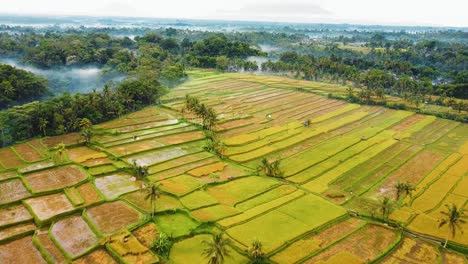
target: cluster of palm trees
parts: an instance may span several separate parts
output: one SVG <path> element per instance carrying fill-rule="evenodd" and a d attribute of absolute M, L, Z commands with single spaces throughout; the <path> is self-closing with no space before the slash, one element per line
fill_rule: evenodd
<path fill-rule="evenodd" d="M 90 145 L 91 143 L 92 138 L 94 134 L 92 129 L 92 125 L 91 121 L 87 118 L 82 118 L 79 123 L 80 130 L 80 134 L 84 141 L 86 145 Z"/>
<path fill-rule="evenodd" d="M 132 169 L 134 173 L 139 179 L 143 179 L 149 174 L 149 170 L 148 166 L 144 166 L 140 165 L 137 164 L 136 160 L 133 160 Z"/>
<path fill-rule="evenodd" d="M 233 243 L 229 238 L 224 238 L 222 233 L 218 233 L 213 236 L 211 240 L 205 240 L 201 242 L 205 247 L 202 253 L 208 260 L 208 264 L 223 264 L 226 257 L 230 257 L 230 252 L 227 248 Z M 259 240 L 255 239 L 252 243 L 247 252 L 253 263 L 263 263 L 264 259 L 264 254 L 262 250 L 262 244 Z"/>
<path fill-rule="evenodd" d="M 410 196 L 408 197 L 412 197 L 412 192 L 416 190 L 416 188 L 409 182 L 398 182 L 394 185 L 396 196 L 396 200 L 398 201 L 401 195 L 404 194 Z"/>
<path fill-rule="evenodd" d="M 214 127 L 216 123 L 217 117 L 216 113 L 212 107 L 209 107 L 202 103 L 201 103 L 199 99 L 191 96 L 190 95 L 186 95 L 185 100 L 185 106 L 186 110 L 193 113 L 202 119 L 202 123 L 203 129 L 207 129 L 210 130 Z"/>
<path fill-rule="evenodd" d="M 258 172 L 262 172 L 267 176 L 279 178 L 283 177 L 284 173 L 280 168 L 280 160 L 271 161 L 271 163 L 267 158 L 263 158 L 261 161 L 261 163 L 258 168 Z"/>

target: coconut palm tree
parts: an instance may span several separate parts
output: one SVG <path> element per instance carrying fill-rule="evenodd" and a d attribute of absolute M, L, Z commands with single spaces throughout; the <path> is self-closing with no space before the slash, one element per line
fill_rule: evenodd
<path fill-rule="evenodd" d="M 58 157 L 60 158 L 60 162 L 63 162 L 65 153 L 66 153 L 66 145 L 63 143 L 61 143 L 57 145 L 57 149 Z"/>
<path fill-rule="evenodd" d="M 400 197 L 402 192 L 403 192 L 405 187 L 403 183 L 399 181 L 393 186 L 395 190 L 396 198 L 395 196 L 396 201 L 398 201 Z"/>
<path fill-rule="evenodd" d="M 463 235 L 463 230 L 461 224 L 465 224 L 467 222 L 463 219 L 467 219 L 468 216 L 464 214 L 464 208 L 460 208 L 459 210 L 455 204 L 447 205 L 446 203 L 445 208 L 446 206 L 446 211 L 439 212 L 445 216 L 441 219 L 439 224 L 439 228 L 443 227 L 444 225 L 448 225 L 448 227 L 446 239 L 444 244 L 444 248 L 446 248 L 448 241 L 450 233 L 452 234 L 452 238 L 454 238 L 456 234 L 458 228 Z"/>
<path fill-rule="evenodd" d="M 223 238 L 222 232 L 214 235 L 211 241 L 207 241 L 205 240 L 201 243 L 207 247 L 204 249 L 202 254 L 208 258 L 208 264 L 223 264 L 224 262 L 225 257 L 226 257 L 230 256 L 227 247 L 227 246 L 232 243 L 230 239 Z"/>
<path fill-rule="evenodd" d="M 46 136 L 46 130 L 48 123 L 49 123 L 47 119 L 43 118 L 39 118 L 39 129 L 42 131 L 44 136 Z"/>
<path fill-rule="evenodd" d="M 248 253 L 251 258 L 252 258 L 254 263 L 261 261 L 262 257 L 263 259 L 264 254 L 262 250 L 262 243 L 257 239 L 255 240 L 254 240 L 248 250 Z"/>
<path fill-rule="evenodd" d="M 156 199 L 160 197 L 161 194 L 159 189 L 159 185 L 153 184 L 147 188 L 147 195 L 145 196 L 145 200 L 150 200 L 151 204 L 151 217 L 154 218 L 155 210 L 155 205 Z"/>
<path fill-rule="evenodd" d="M 385 197 L 381 200 L 380 205 L 380 210 L 382 214 L 382 218 L 385 219 L 387 218 L 391 210 L 392 205 L 391 201 L 389 197 Z"/>

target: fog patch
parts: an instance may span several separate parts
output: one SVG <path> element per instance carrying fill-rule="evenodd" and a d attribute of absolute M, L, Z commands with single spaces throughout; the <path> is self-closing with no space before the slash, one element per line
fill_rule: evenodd
<path fill-rule="evenodd" d="M 49 69 L 41 69 L 30 65 L 20 64 L 17 60 L 9 59 L 0 59 L 0 63 L 8 64 L 17 68 L 31 72 L 48 80 L 48 88 L 53 95 L 56 95 L 67 92 L 74 94 L 77 93 L 88 93 L 95 89 L 100 91 L 106 82 L 113 81 L 117 82 L 122 80 L 125 76 L 121 74 L 109 73 L 104 72 L 102 68 L 94 66 L 82 67 L 64 67 Z"/>

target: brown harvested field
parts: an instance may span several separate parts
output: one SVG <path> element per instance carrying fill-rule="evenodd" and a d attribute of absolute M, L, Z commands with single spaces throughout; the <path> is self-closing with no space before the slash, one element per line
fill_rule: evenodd
<path fill-rule="evenodd" d="M 93 166 L 107 164 L 112 163 L 112 160 L 110 158 L 106 157 L 102 158 L 98 158 L 90 159 L 80 163 L 86 166 Z"/>
<path fill-rule="evenodd" d="M 30 165 L 24 167 L 19 170 L 20 172 L 24 174 L 32 171 L 44 169 L 50 167 L 52 167 L 56 164 L 52 161 L 48 160 L 44 160 L 44 161 L 34 163 Z"/>
<path fill-rule="evenodd" d="M 13 180 L 9 180 L 1 182 L 0 183 L 0 204 L 4 204 L 20 200 L 29 197 L 30 195 L 29 191 L 27 190 L 20 179 L 11 179 Z"/>
<path fill-rule="evenodd" d="M 151 222 L 148 223 L 134 230 L 132 233 L 145 247 L 150 248 L 153 246 L 153 241 L 157 239 L 159 235 L 159 232 L 155 223 Z"/>
<path fill-rule="evenodd" d="M 8 169 L 12 168 L 16 168 L 22 166 L 24 163 L 14 152 L 12 149 L 8 148 L 3 148 L 5 149 L 0 149 L 0 165 Z"/>
<path fill-rule="evenodd" d="M 110 234 L 121 229 L 138 222 L 141 217 L 140 213 L 126 203 L 121 201 L 114 201 L 116 202 L 105 203 L 88 209 L 86 213 L 89 218 L 93 223 L 102 233 L 106 234 Z"/>
<path fill-rule="evenodd" d="M 47 148 L 42 144 L 40 139 L 34 139 L 28 142 L 28 144 L 34 148 L 40 155 L 45 156 L 47 153 Z"/>
<path fill-rule="evenodd" d="M 198 132 L 191 132 L 178 134 L 162 137 L 134 142 L 109 148 L 109 151 L 113 154 L 118 156 L 122 156 L 127 155 L 158 148 L 170 145 L 185 143 L 205 138 L 205 135 L 203 133 L 196 131 Z"/>
<path fill-rule="evenodd" d="M 423 150 L 414 157 L 391 174 L 387 178 L 380 186 L 373 191 L 371 195 L 384 196 L 392 196 L 394 193 L 394 186 L 398 181 L 403 182 L 407 181 L 415 185 L 434 168 L 433 167 L 445 158 L 445 155 L 431 150 Z"/>
<path fill-rule="evenodd" d="M 48 234 L 49 229 L 43 229 L 45 230 L 40 230 L 36 231 L 36 235 L 37 239 L 42 247 L 43 247 L 52 258 L 53 263 L 62 264 L 64 264 L 68 262 L 61 251 L 60 250 L 54 243 L 51 239 Z"/>
<path fill-rule="evenodd" d="M 72 186 L 78 183 L 87 179 L 86 173 L 80 168 L 71 164 L 66 166 L 31 173 L 24 176 L 25 181 L 29 184 L 33 192 L 44 192 L 63 188 Z"/>
<path fill-rule="evenodd" d="M 350 218 L 350 219 L 340 222 L 320 232 L 291 243 L 288 247 L 273 256 L 271 259 L 278 263 L 295 263 L 315 252 L 328 246 L 334 242 L 351 233 L 367 222 L 354 218 Z"/>
<path fill-rule="evenodd" d="M 93 185 L 89 183 L 85 183 L 81 185 L 76 187 L 76 191 L 77 190 L 84 201 L 84 205 L 86 206 L 102 201 L 102 199 Z"/>
<path fill-rule="evenodd" d="M 23 143 L 13 147 L 18 154 L 26 161 L 29 162 L 35 162 L 41 160 L 43 157 L 33 148 L 28 144 L 27 143 Z"/>
<path fill-rule="evenodd" d="M 176 119 L 169 119 L 171 120 L 158 121 L 154 122 L 150 122 L 141 124 L 125 126 L 125 127 L 116 128 L 116 131 L 123 133 L 133 132 L 134 131 L 147 129 L 151 128 L 164 126 L 177 124 L 179 121 Z"/>
<path fill-rule="evenodd" d="M 447 264 L 464 264 L 468 263 L 468 260 L 464 256 L 457 254 L 445 251 L 444 251 L 442 255 L 442 263 Z"/>
<path fill-rule="evenodd" d="M 77 144 L 83 142 L 79 133 L 68 133 L 70 134 L 66 134 L 43 139 L 43 143 L 48 147 L 50 148 L 54 147 L 59 144 L 62 143 L 66 145 L 72 145 Z"/>
<path fill-rule="evenodd" d="M 105 153 L 94 150 L 84 146 L 79 146 L 81 147 L 72 148 L 67 150 L 67 152 L 69 159 L 77 163 L 81 163 L 90 160 L 91 160 L 108 157 Z"/>
<path fill-rule="evenodd" d="M 28 233 L 33 233 L 36 228 L 37 228 L 35 224 L 33 223 L 22 223 L 24 224 L 19 224 L 11 227 L 3 228 L 0 231 L 0 241 L 1 241 L 15 237 L 21 235 Z"/>
<path fill-rule="evenodd" d="M 172 145 L 184 143 L 188 142 L 205 138 L 205 137 L 204 133 L 196 131 L 197 132 L 193 132 L 183 133 L 158 138 L 158 141 L 166 145 Z"/>
<path fill-rule="evenodd" d="M 73 211 L 74 207 L 68 199 L 65 194 L 61 193 L 56 193 L 58 194 L 54 194 L 32 198 L 25 200 L 24 199 L 24 203 L 31 208 L 34 214 L 39 221 L 46 221 L 58 215 L 69 212 Z"/>
<path fill-rule="evenodd" d="M 98 243 L 98 239 L 86 222 L 79 216 L 73 216 L 59 221 L 54 224 L 51 229 L 51 234 L 60 245 L 73 258 L 83 254 L 91 248 L 95 247 Z"/>
<path fill-rule="evenodd" d="M 30 220 L 32 220 L 32 217 L 26 207 L 25 207 L 21 204 L 13 206 L 12 206 L 0 209 L 0 226 L 10 225 L 13 224 Z"/>
<path fill-rule="evenodd" d="M 402 238 L 402 243 L 394 250 L 390 254 L 385 257 L 381 263 L 386 264 L 404 264 L 408 263 L 412 264 L 425 263 L 439 263 L 440 255 L 439 253 L 433 245 L 424 242 L 420 240 L 416 240 L 408 237 Z"/>
<path fill-rule="evenodd" d="M 394 131 L 402 131 L 410 127 L 419 121 L 423 119 L 426 116 L 417 114 L 415 115 L 413 115 L 406 119 L 402 122 L 397 124 L 396 125 L 391 127 L 390 129 Z"/>
<path fill-rule="evenodd" d="M 24 263 L 45 264 L 47 263 L 42 257 L 40 253 L 37 249 L 33 244 L 32 240 L 32 236 L 28 236 L 23 238 L 10 242 L 6 244 L 0 245 L 0 263 L 12 264 L 17 263 Z"/>
<path fill-rule="evenodd" d="M 16 170 L 12 171 L 9 171 L 0 173 L 0 181 L 1 181 L 12 178 L 17 176 L 18 174 Z"/>
<path fill-rule="evenodd" d="M 76 264 L 116 264 L 118 263 L 106 250 L 102 249 L 98 249 L 87 255 L 80 258 L 79 258 L 72 263 Z"/>
<path fill-rule="evenodd" d="M 354 259 L 359 259 L 363 263 L 370 262 L 376 258 L 393 244 L 397 238 L 396 233 L 388 229 L 376 225 L 368 224 L 362 229 L 354 233 L 348 237 L 323 251 L 305 262 L 306 263 L 318 263 L 321 261 L 325 262 L 334 256 L 339 254 L 341 252 L 346 252 L 354 257 Z"/>

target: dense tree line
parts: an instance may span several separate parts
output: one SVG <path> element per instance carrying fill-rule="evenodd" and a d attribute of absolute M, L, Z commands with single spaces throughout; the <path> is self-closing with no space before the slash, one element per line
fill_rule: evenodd
<path fill-rule="evenodd" d="M 309 80 L 320 81 L 328 81 L 345 83 L 349 82 L 353 83 L 356 87 L 366 87 L 373 90 L 381 90 L 381 92 L 400 96 L 414 96 L 421 97 L 428 94 L 432 94 L 467 99 L 468 95 L 467 85 L 468 81 L 466 77 L 468 71 L 458 71 L 452 83 L 448 84 L 437 84 L 432 81 L 433 70 L 422 71 L 411 64 L 402 62 L 398 60 L 394 61 L 382 61 L 383 65 L 368 62 L 357 59 L 348 59 L 337 56 L 333 54 L 329 57 L 316 57 L 312 55 L 302 55 L 296 52 L 285 52 L 280 55 L 279 61 L 268 61 L 262 64 L 262 71 L 281 72 L 291 72 L 296 76 Z"/>
<path fill-rule="evenodd" d="M 15 104 L 19 102 L 23 102 L 43 95 L 47 93 L 47 80 L 46 80 L 31 73 L 5 64 L 0 64 L 0 109 L 4 108 L 11 104 Z"/>
<path fill-rule="evenodd" d="M 67 93 L 59 96 L 47 101 L 41 102 L 37 101 L 8 109 L 0 112 L 0 134 L 2 146 L 10 144 L 16 141 L 26 139 L 37 136 L 52 135 L 58 135 L 80 130 L 80 121 L 85 118 L 89 119 L 92 123 L 98 123 L 118 117 L 131 111 L 137 110 L 147 105 L 153 104 L 157 102 L 159 97 L 165 90 L 156 79 L 150 80 L 135 77 L 131 77 L 116 86 L 111 84 L 106 85 L 101 92 L 95 91 L 88 94 L 79 94 L 71 95 Z"/>

